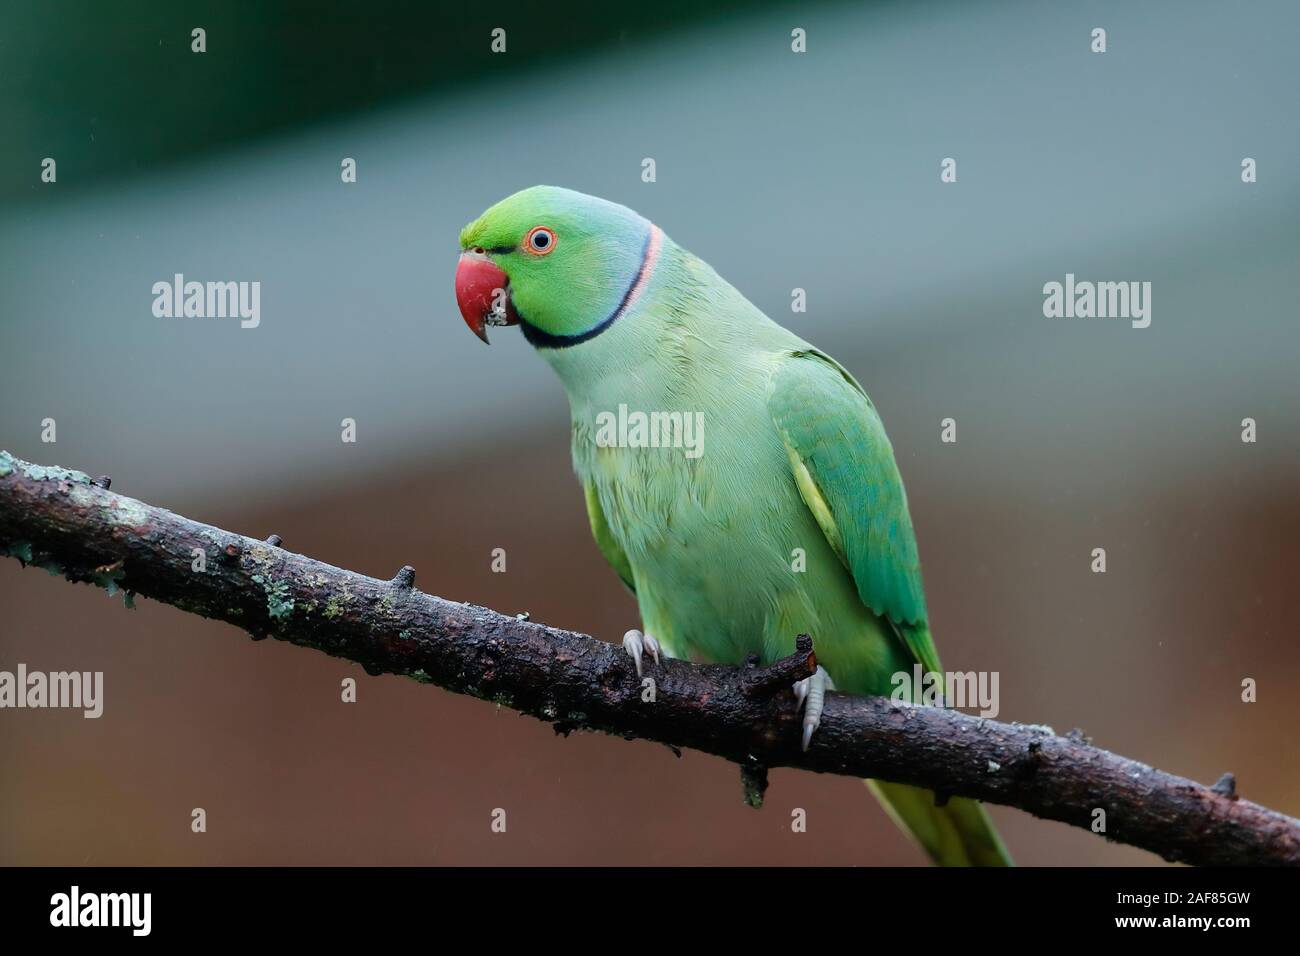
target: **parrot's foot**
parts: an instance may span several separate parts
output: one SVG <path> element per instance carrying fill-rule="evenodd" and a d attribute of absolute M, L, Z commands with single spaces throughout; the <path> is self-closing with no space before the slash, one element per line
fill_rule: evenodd
<path fill-rule="evenodd" d="M 658 642 L 652 635 L 634 629 L 626 632 L 622 643 L 625 650 L 634 660 L 638 678 L 642 676 L 642 660 L 644 652 L 648 651 L 653 657 L 656 665 L 660 664 L 660 646 Z"/>
<path fill-rule="evenodd" d="M 819 726 L 824 707 L 825 690 L 834 689 L 833 683 L 827 671 L 820 664 L 812 676 L 796 682 L 793 686 L 793 691 L 804 714 L 801 746 L 804 751 L 808 750 L 813 734 Z"/>

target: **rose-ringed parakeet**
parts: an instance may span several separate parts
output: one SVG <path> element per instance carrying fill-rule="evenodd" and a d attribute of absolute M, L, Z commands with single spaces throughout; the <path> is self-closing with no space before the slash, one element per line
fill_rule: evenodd
<path fill-rule="evenodd" d="M 896 672 L 941 671 L 927 622 L 917 548 L 899 470 L 880 418 L 863 389 L 839 363 L 770 319 L 703 261 L 675 244 L 660 228 L 626 207 L 566 189 L 538 185 L 500 201 L 463 229 L 456 285 L 459 309 L 472 330 L 487 342 L 486 325 L 515 325 L 559 375 L 571 404 L 573 456 L 596 544 L 638 601 L 644 631 L 629 631 L 623 642 L 640 667 L 645 652 L 736 664 L 756 653 L 766 663 L 792 652 L 797 634 L 813 634 L 819 671 L 795 689 L 804 702 L 804 747 L 819 723 L 825 686 L 856 694 L 890 694 Z M 979 804 L 959 797 L 937 807 L 932 793 L 905 785 L 867 781 L 893 818 L 942 865 L 1008 864 L 1006 852 Z M 643 439 L 609 441 L 610 415 L 688 415 L 701 426 L 692 450 Z"/>

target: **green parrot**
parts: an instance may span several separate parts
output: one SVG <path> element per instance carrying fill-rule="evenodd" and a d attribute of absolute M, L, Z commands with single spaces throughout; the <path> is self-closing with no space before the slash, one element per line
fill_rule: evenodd
<path fill-rule="evenodd" d="M 629 630 L 623 642 L 640 671 L 644 653 L 737 664 L 756 653 L 765 664 L 793 652 L 796 634 L 813 635 L 819 671 L 795 687 L 804 709 L 803 747 L 818 728 L 826 687 L 857 694 L 890 695 L 895 672 L 942 671 L 927 622 L 918 553 L 901 477 L 880 417 L 862 388 L 844 366 L 767 317 L 706 263 L 673 242 L 659 227 L 624 206 L 570 190 L 538 185 L 505 198 L 462 229 L 455 286 L 459 309 L 470 328 L 486 342 L 488 325 L 515 325 L 560 377 L 571 405 L 573 466 L 581 483 L 595 543 L 637 600 L 644 630 Z M 894 783 L 866 781 L 894 820 L 941 865 L 1009 865 L 1011 861 L 980 804 L 959 797 L 939 807 L 930 791 Z"/>

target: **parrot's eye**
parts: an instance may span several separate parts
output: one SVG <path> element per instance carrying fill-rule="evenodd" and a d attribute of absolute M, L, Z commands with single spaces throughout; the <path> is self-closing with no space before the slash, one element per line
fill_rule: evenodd
<path fill-rule="evenodd" d="M 543 256 L 549 254 L 554 248 L 556 241 L 555 233 L 545 226 L 536 226 L 529 231 L 524 240 L 523 246 L 524 250 L 534 255 Z"/>

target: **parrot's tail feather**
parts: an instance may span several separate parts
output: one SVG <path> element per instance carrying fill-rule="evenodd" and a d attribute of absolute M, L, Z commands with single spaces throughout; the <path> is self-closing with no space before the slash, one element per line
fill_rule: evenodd
<path fill-rule="evenodd" d="M 936 806 L 934 793 L 908 785 L 867 780 L 866 784 L 896 824 L 922 846 L 936 864 L 943 866 L 1014 866 L 1013 862 L 980 803 L 966 798 L 952 798 L 943 806 Z"/>

